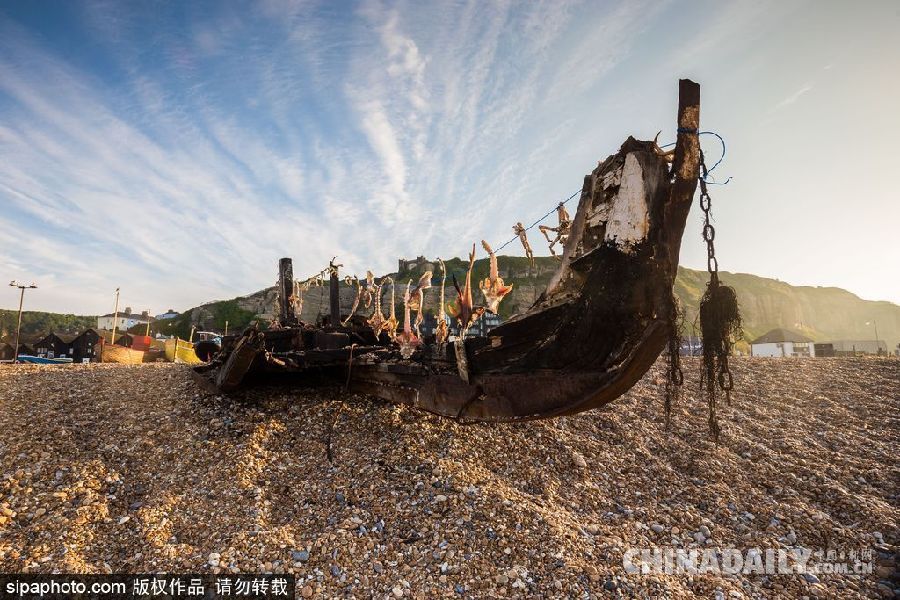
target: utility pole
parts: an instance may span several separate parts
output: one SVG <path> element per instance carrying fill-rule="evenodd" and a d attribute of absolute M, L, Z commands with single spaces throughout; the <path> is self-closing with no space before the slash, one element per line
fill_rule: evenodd
<path fill-rule="evenodd" d="M 225 322 L 224 334 L 222 335 L 227 336 L 228 334 L 228 328 L 229 322 L 227 319 Z"/>
<path fill-rule="evenodd" d="M 115 343 L 115 337 L 117 325 L 118 315 L 118 309 L 120 289 L 117 286 L 116 291 L 116 296 L 114 312 L 114 316 L 112 334 L 110 343 L 114 345 Z"/>
<path fill-rule="evenodd" d="M 29 285 L 20 284 L 14 280 L 8 285 L 20 289 L 20 300 L 18 312 L 18 317 L 15 341 L 13 364 L 17 363 L 19 348 L 20 332 L 23 308 L 24 295 L 25 289 L 36 289 L 37 287 L 33 282 Z"/>
<path fill-rule="evenodd" d="M 880 355 L 880 347 L 878 339 L 877 322 L 873 319 L 871 322 L 874 328 L 875 338 L 875 343 L 876 355 Z"/>
<path fill-rule="evenodd" d="M 146 331 L 145 335 L 148 336 L 150 335 L 150 311 L 148 308 L 147 313 L 147 317 L 148 319 L 147 324 Z"/>

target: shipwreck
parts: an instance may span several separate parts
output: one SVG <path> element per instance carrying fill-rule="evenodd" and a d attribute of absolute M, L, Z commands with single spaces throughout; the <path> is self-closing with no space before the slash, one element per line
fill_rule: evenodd
<path fill-rule="evenodd" d="M 699 136 L 700 87 L 690 80 L 680 80 L 676 140 L 673 151 L 663 152 L 655 142 L 630 138 L 585 177 L 573 218 L 559 205 L 560 228 L 541 228 L 557 233 L 555 241 L 563 244 L 558 269 L 534 305 L 483 336 L 448 340 L 445 330 L 427 338 L 415 335 L 410 309 L 421 311 L 430 279 L 414 286 L 397 282 L 346 279 L 359 290 L 351 314 L 364 302 L 371 307 L 371 315 L 342 315 L 339 301 L 340 267 L 334 264 L 318 278 L 318 285 L 330 285 L 330 317 L 316 326 L 297 319 L 298 292 L 290 259 L 280 259 L 277 326 L 262 333 L 254 324 L 241 334 L 224 339 L 222 349 L 208 364 L 195 367 L 196 377 L 208 388 L 224 394 L 273 375 L 293 375 L 299 383 L 307 377 L 331 377 L 352 390 L 464 421 L 515 421 L 569 415 L 604 406 L 628 390 L 645 374 L 676 334 L 673 287 L 686 220 L 699 181 L 703 185 Z M 476 306 L 470 270 L 465 282 L 454 281 L 448 295 L 457 301 L 448 311 L 464 330 L 486 310 L 495 310 L 506 289 L 495 268 L 481 287 L 487 305 Z M 399 330 L 392 296 L 390 313 L 385 316 L 382 299 L 390 284 L 390 293 L 405 296 L 403 329 Z M 520 222 L 515 229 L 531 254 Z M 445 289 L 441 285 L 439 308 L 443 313 Z"/>

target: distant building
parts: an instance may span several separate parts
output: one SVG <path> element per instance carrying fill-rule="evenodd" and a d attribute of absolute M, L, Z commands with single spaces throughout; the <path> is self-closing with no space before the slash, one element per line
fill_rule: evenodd
<path fill-rule="evenodd" d="M 420 268 L 424 271 L 435 270 L 434 264 L 426 259 L 424 256 L 419 256 L 415 259 L 410 260 L 402 258 L 398 259 L 398 273 L 406 271 L 415 270 Z"/>
<path fill-rule="evenodd" d="M 99 359 L 96 353 L 96 345 L 100 339 L 100 334 L 95 330 L 90 328 L 78 334 L 57 334 L 52 332 L 35 342 L 35 355 L 50 358 L 72 358 L 74 363 L 89 362 Z"/>
<path fill-rule="evenodd" d="M 171 319 L 177 317 L 180 313 L 177 312 L 170 308 L 164 313 L 155 316 L 155 320 L 166 320 Z"/>
<path fill-rule="evenodd" d="M 799 333 L 785 329 L 778 328 L 770 331 L 751 342 L 751 355 L 757 357 L 811 357 L 815 356 L 813 340 Z"/>
<path fill-rule="evenodd" d="M 148 311 L 144 311 L 139 315 L 133 313 L 131 307 L 126 307 L 124 312 L 120 312 L 117 316 L 113 313 L 97 317 L 97 329 L 112 330 L 115 325 L 116 330 L 126 331 L 135 325 L 151 323 L 156 320 L 149 315 Z"/>
<path fill-rule="evenodd" d="M 14 350 L 17 337 L 13 334 L 0 336 L 0 360 L 7 361 L 12 361 L 15 354 Z M 19 355 L 34 355 L 34 342 L 39 338 L 32 335 L 22 334 L 19 339 Z"/>
<path fill-rule="evenodd" d="M 473 324 L 469 328 L 466 333 L 466 337 L 487 336 L 490 331 L 502 324 L 501 318 L 497 315 L 489 313 L 485 313 Z M 456 323 L 455 319 L 451 319 L 448 315 L 447 319 L 451 336 L 455 337 L 459 335 L 459 329 Z"/>
<path fill-rule="evenodd" d="M 814 343 L 814 353 L 815 357 L 835 357 L 835 352 L 833 344 L 829 343 Z"/>
<path fill-rule="evenodd" d="M 63 358 L 70 357 L 70 341 L 75 337 L 51 332 L 34 343 L 36 355 L 41 357 L 54 358 Z"/>
<path fill-rule="evenodd" d="M 0 342 L 0 361 L 12 361 L 16 354 L 14 349 L 15 347 L 15 340 L 8 342 L 4 341 Z M 18 355 L 33 355 L 34 351 L 32 347 L 24 343 L 20 343 L 19 348 Z"/>
<path fill-rule="evenodd" d="M 874 355 L 885 355 L 889 352 L 885 340 L 837 340 L 831 342 L 835 356 Z"/>

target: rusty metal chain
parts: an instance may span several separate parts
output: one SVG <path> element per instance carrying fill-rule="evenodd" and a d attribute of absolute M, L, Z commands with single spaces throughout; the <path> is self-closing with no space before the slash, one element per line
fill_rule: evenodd
<path fill-rule="evenodd" d="M 702 231 L 702 235 L 707 247 L 707 267 L 710 278 L 711 286 L 719 286 L 718 267 L 714 244 L 715 236 L 715 229 L 711 222 L 712 199 L 709 194 L 706 180 L 708 173 L 702 149 L 700 149 L 700 164 L 702 172 L 699 182 L 701 191 L 699 203 L 704 215 L 704 223 Z M 727 353 L 719 357 L 716 376 L 719 388 L 726 392 L 726 400 L 730 403 L 730 393 L 733 388 L 733 376 L 730 370 Z"/>
<path fill-rule="evenodd" d="M 678 400 L 681 394 L 680 390 L 684 382 L 684 376 L 680 361 L 681 342 L 680 329 L 680 313 L 678 309 L 677 300 L 673 292 L 670 301 L 669 325 L 670 329 L 668 343 L 668 358 L 667 363 L 668 368 L 665 386 L 664 408 L 665 426 L 668 431 L 671 424 L 671 409 L 673 402 Z"/>

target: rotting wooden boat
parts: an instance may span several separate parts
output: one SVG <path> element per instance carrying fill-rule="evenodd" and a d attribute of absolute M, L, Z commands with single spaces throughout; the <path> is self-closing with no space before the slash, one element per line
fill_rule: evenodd
<path fill-rule="evenodd" d="M 341 327 L 337 273 L 331 274 L 331 326 L 316 327 L 297 321 L 290 301 L 293 283 L 290 259 L 281 259 L 279 282 L 281 328 L 262 333 L 252 326 L 240 336 L 223 339 L 223 349 L 209 364 L 195 369 L 198 380 L 210 389 L 224 394 L 270 373 L 297 373 L 301 378 L 323 373 L 346 381 L 352 391 L 367 393 L 444 416 L 477 421 L 512 421 L 568 415 L 604 406 L 632 387 L 658 358 L 672 332 L 672 287 L 676 274 L 682 235 L 698 180 L 700 166 L 699 125 L 699 85 L 687 79 L 679 82 L 678 135 L 671 167 L 654 142 L 629 138 L 584 179 L 582 191 L 557 272 L 532 307 L 496 328 L 487 335 L 440 344 L 426 340 L 408 360 L 383 332 L 378 337 L 362 318 L 353 318 Z"/>
<path fill-rule="evenodd" d="M 165 356 L 166 360 L 177 363 L 197 365 L 203 362 L 197 356 L 192 342 L 180 339 L 176 337 L 165 340 Z"/>
<path fill-rule="evenodd" d="M 145 352 L 124 346 L 113 344 L 102 343 L 101 346 L 101 362 L 106 363 L 135 364 L 141 364 L 144 360 Z"/>

